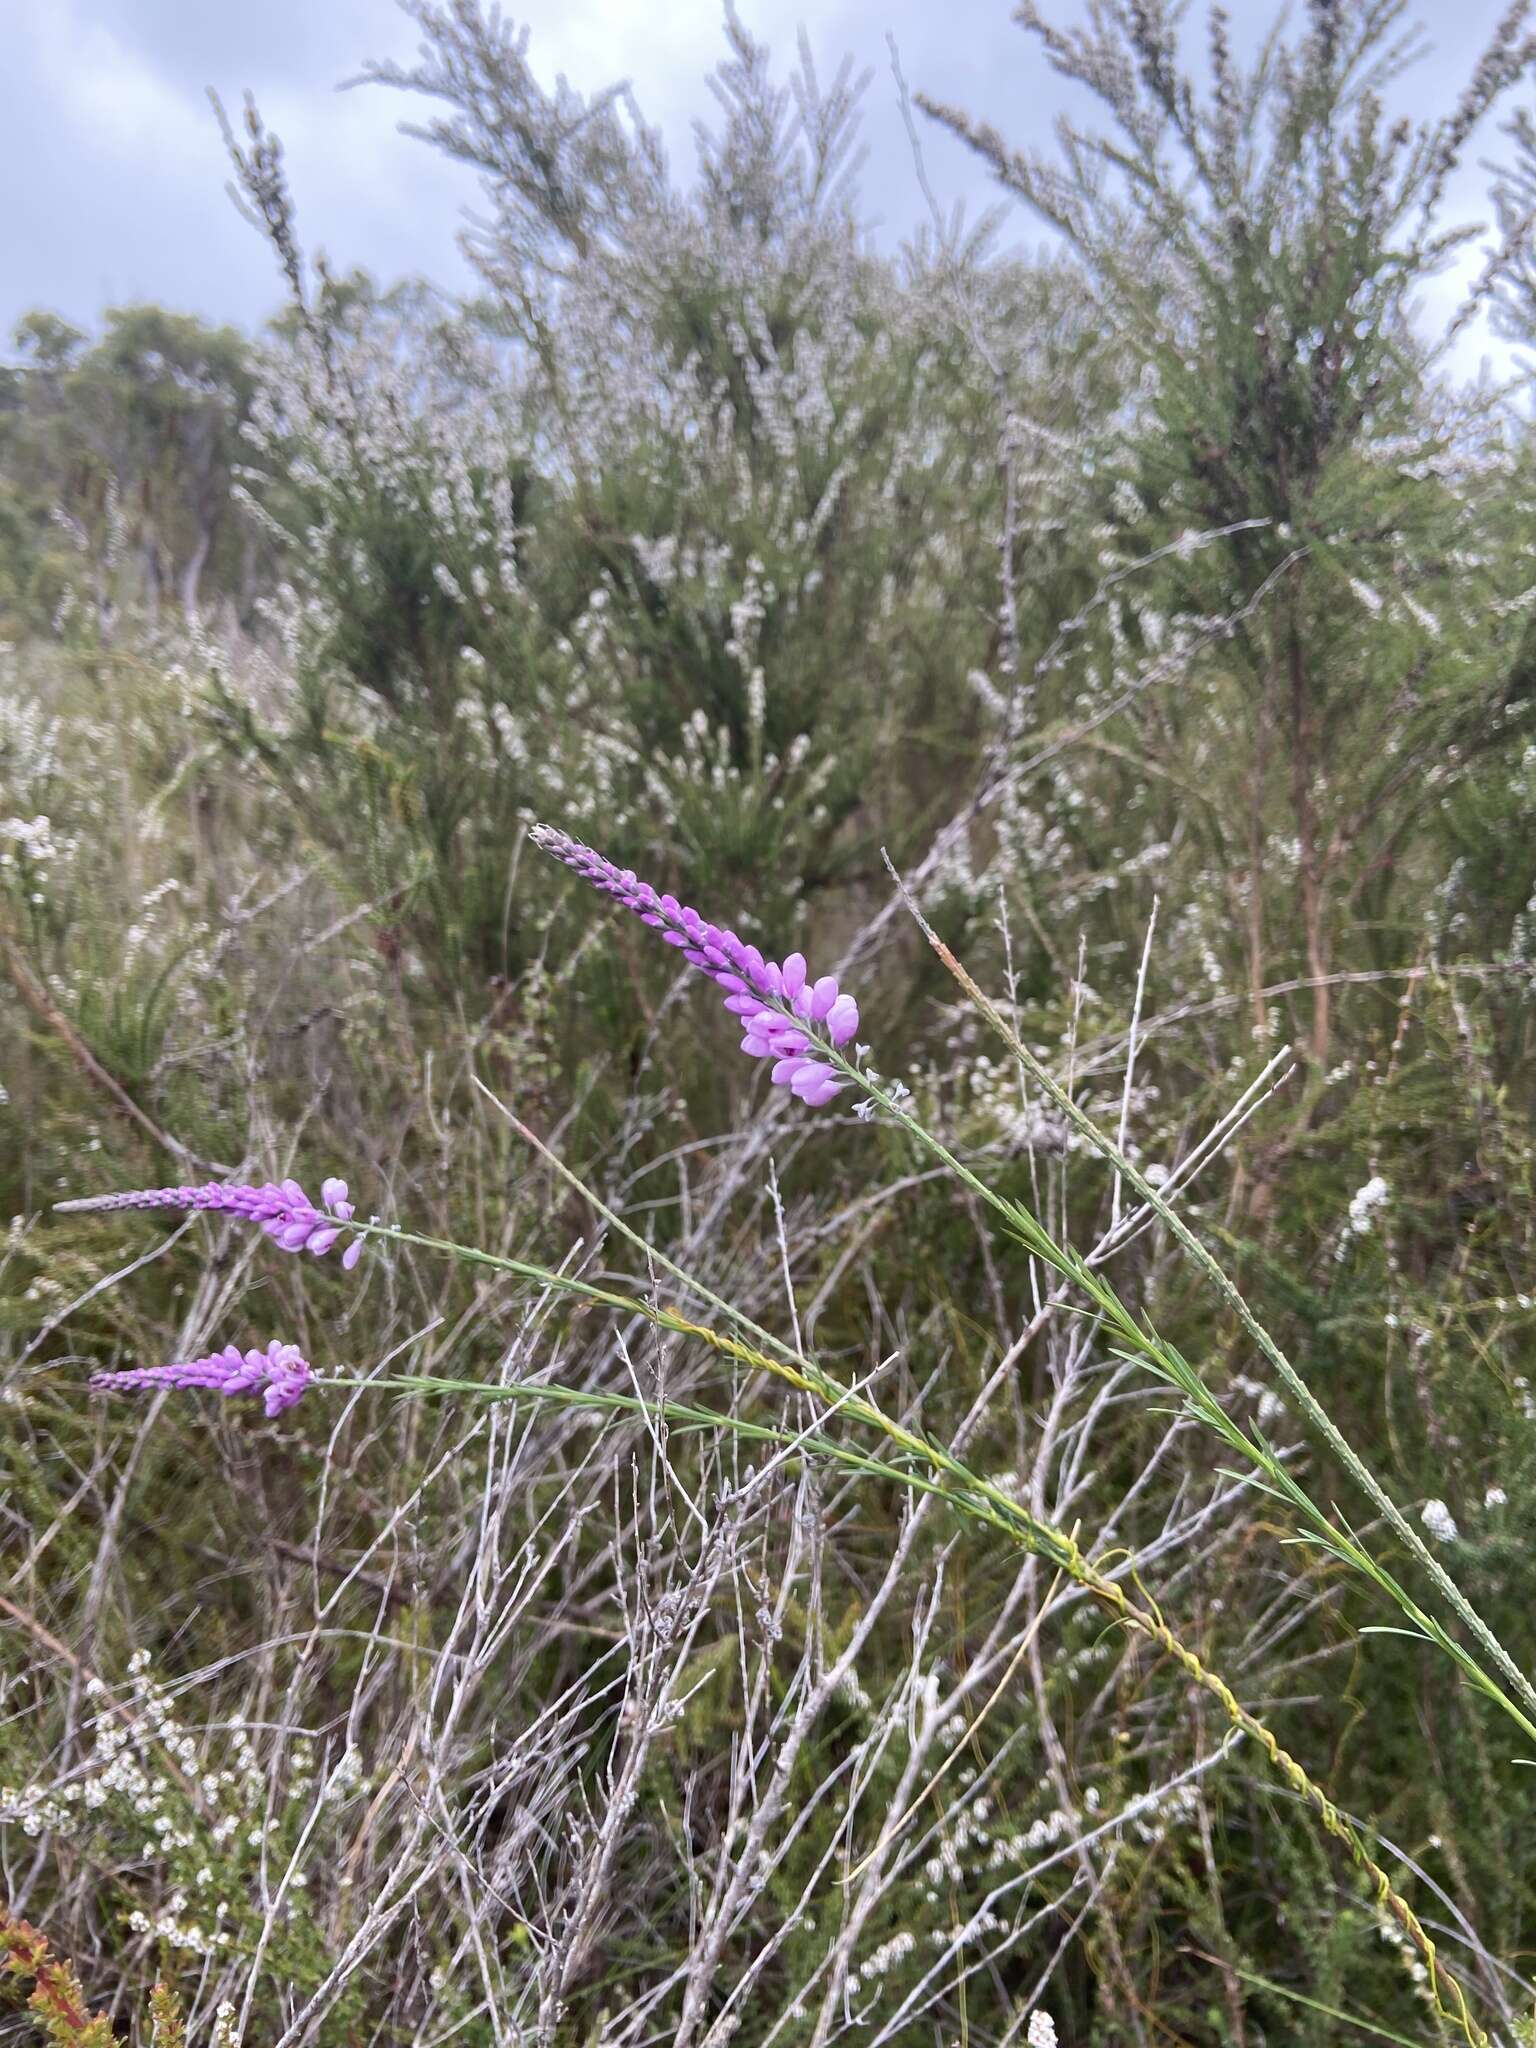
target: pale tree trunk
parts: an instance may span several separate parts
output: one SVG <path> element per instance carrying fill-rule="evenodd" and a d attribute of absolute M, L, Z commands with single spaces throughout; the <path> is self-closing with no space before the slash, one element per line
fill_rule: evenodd
<path fill-rule="evenodd" d="M 1327 984 L 1329 958 L 1323 852 L 1319 844 L 1313 785 L 1316 761 L 1316 737 L 1302 633 L 1293 602 L 1289 638 L 1289 665 L 1292 760 L 1292 796 L 1299 852 L 1300 890 L 1308 975 L 1312 983 L 1312 1019 L 1309 1048 L 1315 1066 L 1326 1069 L 1331 1039 L 1330 991 Z"/>
<path fill-rule="evenodd" d="M 144 587 L 147 617 L 151 632 L 157 631 L 160 619 L 163 582 L 159 546 L 151 533 L 144 543 Z"/>
<path fill-rule="evenodd" d="M 1256 1042 L 1261 1042 L 1267 1030 L 1267 1015 L 1263 991 L 1265 986 L 1263 873 L 1265 844 L 1264 803 L 1268 761 L 1269 692 L 1266 683 L 1260 699 L 1253 746 L 1250 788 L 1247 911 L 1247 938 L 1250 993 Z"/>
<path fill-rule="evenodd" d="M 180 600 L 183 611 L 189 620 L 195 620 L 198 613 L 198 597 L 200 580 L 211 546 L 211 532 L 205 523 L 200 526 L 196 544 L 183 569 L 180 581 Z"/>

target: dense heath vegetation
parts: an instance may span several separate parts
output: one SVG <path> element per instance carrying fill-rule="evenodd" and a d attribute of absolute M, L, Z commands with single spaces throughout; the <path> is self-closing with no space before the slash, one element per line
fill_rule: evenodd
<path fill-rule="evenodd" d="M 22 322 L 0 376 L 0 1967 L 6 2038 L 263 2048 L 546 2044 L 1094 2048 L 1536 2039 L 1535 1603 L 1536 457 L 1524 368 L 1471 386 L 1451 366 L 1463 318 L 1536 342 L 1536 39 L 1519 4 L 1428 128 L 1398 118 L 1414 20 L 1395 0 L 1308 0 L 1246 64 L 1226 28 L 1153 0 L 1019 7 L 1020 93 L 1046 64 L 1079 83 L 1083 119 L 1034 152 L 895 80 L 916 141 L 946 123 L 1055 239 L 1037 262 L 945 218 L 888 254 L 861 230 L 855 77 L 778 63 L 732 15 L 696 167 L 672 165 L 626 91 L 549 88 L 526 37 L 470 0 L 415 0 L 419 64 L 369 69 L 482 184 L 469 302 L 312 262 L 279 147 L 254 107 L 225 120 L 239 200 L 271 245 L 286 309 L 256 338 L 149 305 L 113 308 L 90 335 L 41 310 Z M 541 819 L 858 997 L 860 1083 L 819 1109 L 771 1086 L 696 973 L 529 840 Z M 285 1255 L 234 1215 L 56 1213 L 96 1191 L 336 1175 L 381 1227 L 357 1268 Z M 104 1398 L 88 1377 L 282 1339 L 322 1381 L 283 1412 L 187 1391 Z M 1429 333 L 1424 287 L 1471 245 L 1446 191 L 1485 158 L 1490 229 L 1467 307 Z"/>

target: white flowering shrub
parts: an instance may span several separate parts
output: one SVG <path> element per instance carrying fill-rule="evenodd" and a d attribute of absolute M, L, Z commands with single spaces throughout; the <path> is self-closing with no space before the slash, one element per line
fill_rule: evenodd
<path fill-rule="evenodd" d="M 672 190 L 649 137 L 606 101 L 588 172 L 605 180 L 602 202 L 545 187 L 542 137 L 578 115 L 533 80 L 520 39 L 464 9 L 420 9 L 429 44 L 417 71 L 378 74 L 448 105 L 433 136 L 486 171 L 493 215 L 471 248 L 491 297 L 468 315 L 326 278 L 267 355 L 248 427 L 247 503 L 284 547 L 287 580 L 268 610 L 291 673 L 261 709 L 216 687 L 223 727 L 249 758 L 304 794 L 313 825 L 373 900 L 388 898 L 417 948 L 503 978 L 526 970 L 532 951 L 507 913 L 519 826 L 550 811 L 621 853 L 697 863 L 729 890 L 749 879 L 773 916 L 872 868 L 875 819 L 933 820 L 950 793 L 933 760 L 973 745 L 976 702 L 945 685 L 958 651 L 971 667 L 996 657 L 989 523 L 997 516 L 996 425 L 968 325 L 989 321 L 1032 402 L 1059 419 L 1085 402 L 1072 377 L 1093 346 L 1062 279 L 1048 272 L 987 275 L 976 250 L 934 249 L 898 266 L 864 253 L 840 175 L 856 97 L 846 79 L 823 99 L 804 65 L 790 95 L 739 23 L 717 83 L 724 116 L 693 191 Z M 1070 474 L 1054 437 L 1018 431 L 1042 576 L 1058 568 Z M 256 145 L 238 160 L 290 243 L 294 215 L 279 173 Z M 966 264 L 968 318 L 956 309 L 953 272 Z"/>
<path fill-rule="evenodd" d="M 1536 888 L 1529 434 L 1510 409 L 1452 387 L 1409 307 L 1451 248 L 1434 221 L 1478 119 L 1534 55 L 1515 13 L 1441 124 L 1402 131 L 1377 60 L 1394 10 L 1315 0 L 1255 77 L 1215 38 L 1182 54 L 1172 7 L 1023 8 L 1032 45 L 1098 102 L 1047 161 L 947 115 L 1068 246 L 1029 263 L 942 221 L 890 254 L 860 229 L 853 75 L 780 68 L 734 15 L 695 172 L 672 165 L 626 92 L 543 83 L 527 33 L 467 0 L 416 0 L 420 59 L 367 76 L 411 95 L 426 138 L 483 177 L 472 303 L 307 267 L 277 147 L 252 112 L 236 178 L 278 253 L 291 304 L 223 386 L 35 324 L 0 383 L 0 1656 L 0 1952 L 34 1967 L 40 1927 L 120 2033 L 147 2011 L 156 2048 L 787 2044 L 1331 2042 L 1353 2020 L 1402 2038 L 1517 2039 L 1532 2005 L 1531 1802 L 1469 1612 L 1529 1671 L 1536 1407 L 1531 1045 Z M 355 1269 L 277 1245 L 218 1186 L 346 1191 Z M 753 945 L 815 1017 L 761 1015 L 736 970 Z M 1304 1383 L 1288 1384 L 1231 1293 L 1203 1281 L 1178 1227 L 1218 1260 Z M 221 1398 L 270 1344 L 300 1360 L 271 1403 Z M 1521 186 L 1504 181 L 1505 310 L 1523 290 Z M 146 491 L 144 405 L 177 459 Z M 157 1976 L 182 2000 L 185 2040 L 147 2004 Z M 87 1217 L 55 1203 L 141 1189 Z M 907 921 L 884 851 L 936 938 Z M 308 1205 L 294 1245 L 335 1235 Z"/>

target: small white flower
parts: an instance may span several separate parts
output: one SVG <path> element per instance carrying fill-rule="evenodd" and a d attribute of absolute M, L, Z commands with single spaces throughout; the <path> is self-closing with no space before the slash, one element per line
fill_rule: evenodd
<path fill-rule="evenodd" d="M 1446 1504 L 1441 1499 L 1431 1498 L 1424 1503 L 1420 1512 L 1421 1519 L 1426 1529 L 1438 1542 L 1451 1542 L 1457 1540 L 1459 1533 L 1457 1525 Z"/>
<path fill-rule="evenodd" d="M 1348 1230 L 1351 1235 L 1358 1236 L 1370 1234 L 1374 1227 L 1376 1216 L 1388 1200 L 1390 1193 L 1389 1183 L 1377 1173 L 1356 1191 L 1349 1204 Z"/>
<path fill-rule="evenodd" d="M 1055 2023 L 1051 2016 L 1043 2010 L 1038 2010 L 1030 2017 L 1026 2037 L 1029 2048 L 1058 2048 L 1058 2038 Z"/>
<path fill-rule="evenodd" d="M 1486 1509 L 1500 1508 L 1507 1505 L 1508 1497 L 1506 1492 L 1501 1486 L 1493 1485 L 1486 1490 L 1484 1504 Z"/>

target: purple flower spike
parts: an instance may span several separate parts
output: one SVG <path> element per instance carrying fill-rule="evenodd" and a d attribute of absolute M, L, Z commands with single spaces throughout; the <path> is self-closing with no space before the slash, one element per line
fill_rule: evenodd
<path fill-rule="evenodd" d="M 774 1062 L 770 1078 L 813 1108 L 829 1102 L 847 1085 L 835 1068 L 815 1055 L 824 1047 L 841 1048 L 853 1038 L 860 1024 L 857 1003 L 828 975 L 811 982 L 804 956 L 794 952 L 780 964 L 766 960 L 757 947 L 744 944 L 732 931 L 709 923 L 671 895 L 661 895 L 560 829 L 538 823 L 530 835 L 535 844 L 634 913 L 723 990 L 725 1008 L 743 1021 L 742 1051 Z"/>
<path fill-rule="evenodd" d="M 227 1396 L 262 1390 L 266 1415 L 272 1419 L 296 1403 L 310 1382 L 313 1371 L 296 1346 L 273 1340 L 266 1349 L 242 1352 L 234 1345 L 199 1359 L 134 1370 L 96 1373 L 89 1383 L 97 1391 L 152 1391 L 158 1388 L 205 1388 Z"/>
<path fill-rule="evenodd" d="M 299 1183 L 290 1178 L 279 1184 L 208 1183 L 203 1185 L 120 1192 L 72 1200 L 54 1205 L 60 1211 L 179 1209 L 231 1213 L 253 1220 L 286 1251 L 308 1251 L 318 1256 L 330 1250 L 355 1212 L 344 1180 L 331 1176 L 322 1183 L 323 1209 L 312 1206 Z M 362 1253 L 363 1238 L 352 1236 L 341 1259 L 345 1269 L 353 1269 Z"/>

